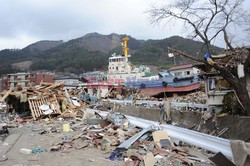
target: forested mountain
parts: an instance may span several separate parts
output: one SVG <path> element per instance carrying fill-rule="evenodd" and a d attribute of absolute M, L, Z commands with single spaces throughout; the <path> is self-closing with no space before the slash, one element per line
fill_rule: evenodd
<path fill-rule="evenodd" d="M 17 71 L 12 66 L 13 63 L 25 61 L 32 61 L 32 65 L 30 66 L 30 70 L 43 70 L 41 69 L 49 70 L 70 72 L 77 73 L 82 73 L 83 71 L 102 70 L 107 70 L 108 58 L 114 51 L 118 54 L 122 53 L 121 40 L 125 35 L 112 34 L 108 35 L 103 35 L 96 33 L 91 33 L 82 37 L 65 42 L 61 41 L 41 41 L 30 45 L 20 50 L 8 50 L 8 49 L 0 51 L 0 74 L 8 73 Z M 202 56 L 206 53 L 206 49 L 201 50 L 203 43 L 177 36 L 175 36 L 161 40 L 138 40 L 128 35 L 129 39 L 128 45 L 132 63 L 137 64 L 141 64 L 163 66 L 168 66 L 173 64 L 173 58 L 168 58 L 168 47 L 174 48 L 195 56 Z M 175 57 L 177 63 L 187 63 L 187 60 L 180 57 Z M 214 47 L 216 52 L 221 52 L 222 48 Z"/>
<path fill-rule="evenodd" d="M 44 41 L 39 41 L 28 46 L 23 49 L 26 50 L 33 52 L 36 52 L 45 51 L 52 48 L 56 47 L 62 44 L 63 42 L 62 40 L 56 41 L 42 40 Z"/>

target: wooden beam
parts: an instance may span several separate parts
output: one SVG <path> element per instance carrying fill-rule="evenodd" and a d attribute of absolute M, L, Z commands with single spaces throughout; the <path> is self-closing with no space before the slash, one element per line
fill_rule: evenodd
<path fill-rule="evenodd" d="M 0 102 L 3 102 L 10 94 L 12 91 L 10 90 L 12 89 L 8 90 L 5 94 L 0 100 Z"/>
<path fill-rule="evenodd" d="M 63 85 L 65 83 L 63 82 L 58 82 L 60 83 L 55 83 L 50 86 L 44 89 L 46 89 L 46 90 L 55 88 Z"/>

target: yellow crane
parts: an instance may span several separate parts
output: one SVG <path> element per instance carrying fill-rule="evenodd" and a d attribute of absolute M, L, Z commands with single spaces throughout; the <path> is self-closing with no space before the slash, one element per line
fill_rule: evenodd
<path fill-rule="evenodd" d="M 130 38 L 126 37 L 122 39 L 123 43 L 123 52 L 125 57 L 129 56 L 128 55 L 128 50 L 127 43 L 129 39 Z"/>

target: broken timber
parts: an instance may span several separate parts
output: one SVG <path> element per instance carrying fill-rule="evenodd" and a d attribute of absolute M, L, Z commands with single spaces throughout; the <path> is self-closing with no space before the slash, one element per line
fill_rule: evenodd
<path fill-rule="evenodd" d="M 9 89 L 1 99 L 0 97 L 0 104 L 2 102 L 9 96 L 12 91 L 10 90 Z"/>
<path fill-rule="evenodd" d="M 51 96 L 34 97 L 28 98 L 29 106 L 29 107 L 31 110 L 32 116 L 34 120 L 35 120 L 41 116 L 44 115 L 44 112 L 39 108 L 41 105 L 49 103 L 54 105 L 55 109 L 52 109 L 53 113 L 56 114 L 61 114 L 60 107 L 57 101 L 57 99 L 55 95 Z"/>
<path fill-rule="evenodd" d="M 157 122 L 152 121 L 139 118 L 126 115 L 125 115 L 127 119 L 128 119 L 130 123 L 141 128 L 147 128 L 153 125 L 156 126 L 165 131 L 169 134 L 169 136 L 173 138 L 196 146 L 210 151 L 216 153 L 220 152 L 226 156 L 230 158 L 233 158 L 233 156 L 231 147 L 230 142 L 228 139 L 221 138 L 206 134 L 198 132 L 183 128 L 171 125 L 161 125 Z M 105 116 L 109 113 L 103 111 L 92 109 L 87 109 L 88 112 L 97 113 L 101 115 L 101 116 Z"/>

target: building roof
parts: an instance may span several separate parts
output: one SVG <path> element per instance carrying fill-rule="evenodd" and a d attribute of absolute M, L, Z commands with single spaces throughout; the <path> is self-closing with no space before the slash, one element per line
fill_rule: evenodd
<path fill-rule="evenodd" d="M 30 73 L 14 73 L 10 74 L 6 74 L 9 76 L 22 75 L 30 75 Z"/>
<path fill-rule="evenodd" d="M 64 80 L 73 79 L 77 80 L 80 78 L 76 76 L 57 76 L 59 77 L 55 77 L 54 80 Z"/>
<path fill-rule="evenodd" d="M 183 69 L 192 68 L 193 66 L 193 64 L 187 64 L 183 65 L 179 65 L 171 67 L 169 70 L 170 71 L 178 70 Z"/>

